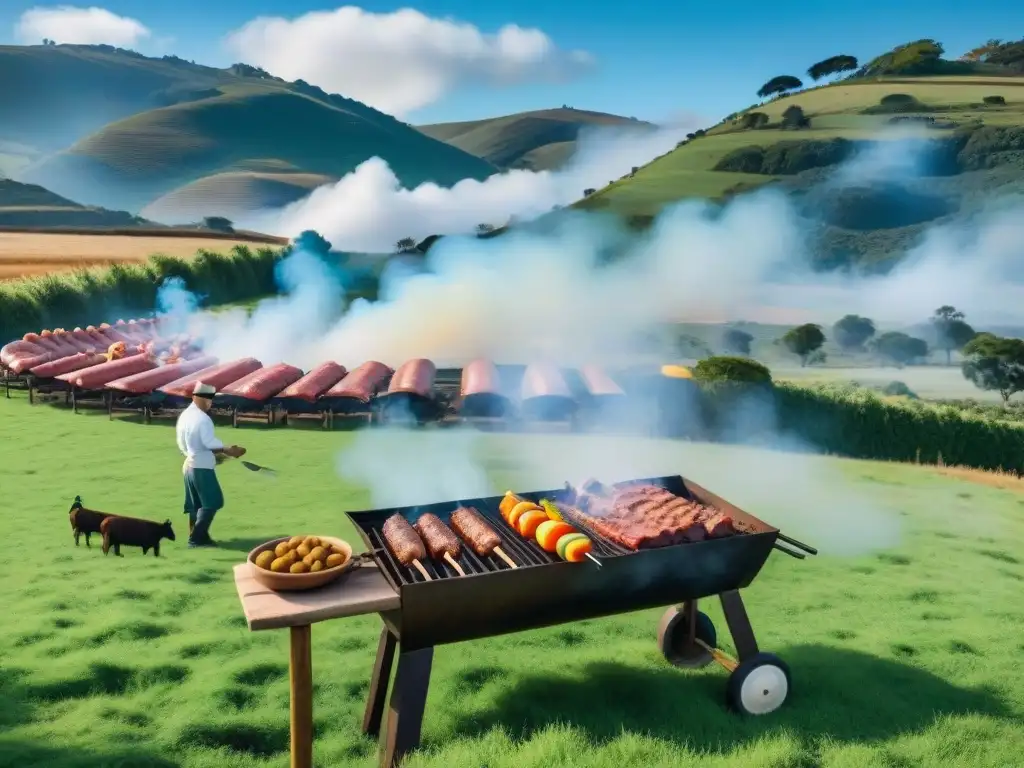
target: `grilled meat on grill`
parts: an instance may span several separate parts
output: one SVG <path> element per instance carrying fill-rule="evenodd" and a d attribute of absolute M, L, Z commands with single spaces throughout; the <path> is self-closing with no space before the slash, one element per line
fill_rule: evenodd
<path fill-rule="evenodd" d="M 403 565 L 408 567 L 416 560 L 423 560 L 426 556 L 426 551 L 423 543 L 416 531 L 402 515 L 396 514 L 386 520 L 382 527 L 382 532 L 385 542 L 397 560 Z"/>
<path fill-rule="evenodd" d="M 611 489 L 590 481 L 576 499 L 578 510 L 569 513 L 578 518 L 581 524 L 591 527 L 598 534 L 632 550 L 651 548 L 726 536 L 735 533 L 732 518 L 725 514 L 674 494 L 657 486 L 642 484 L 630 484 Z"/>
<path fill-rule="evenodd" d="M 413 527 L 425 544 L 430 556 L 436 560 L 441 560 L 447 554 L 454 559 L 459 557 L 461 553 L 461 543 L 459 539 L 453 532 L 440 518 L 433 514 L 427 513 L 421 515 Z"/>
<path fill-rule="evenodd" d="M 478 556 L 483 557 L 491 555 L 498 546 L 503 542 L 496 532 L 489 526 L 475 509 L 466 507 L 461 507 L 451 514 L 451 524 L 456 533 L 471 547 Z"/>

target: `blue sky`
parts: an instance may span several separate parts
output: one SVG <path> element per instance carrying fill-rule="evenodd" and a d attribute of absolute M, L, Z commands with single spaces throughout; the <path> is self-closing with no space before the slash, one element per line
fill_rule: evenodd
<path fill-rule="evenodd" d="M 387 13 L 409 6 L 431 17 L 450 17 L 475 25 L 486 35 L 509 23 L 542 30 L 562 49 L 582 49 L 594 55 L 597 66 L 586 75 L 564 83 L 527 83 L 505 88 L 476 86 L 457 88 L 436 101 L 404 115 L 411 123 L 470 119 L 562 104 L 655 120 L 692 112 L 713 119 L 755 102 L 755 90 L 770 76 L 787 73 L 802 76 L 810 63 L 833 54 L 846 53 L 865 60 L 897 44 L 924 37 L 938 39 L 952 58 L 992 37 L 1019 37 L 1024 31 L 1024 4 L 1000 0 L 952 0 L 944 4 L 922 0 L 864 0 L 856 4 L 813 4 L 806 2 L 754 3 L 743 0 L 721 3 L 644 0 L 611 3 L 604 0 L 522 0 L 506 3 L 459 0 L 421 0 L 415 3 L 360 2 L 360 6 L 370 12 Z M 224 35 L 260 15 L 295 17 L 312 10 L 333 9 L 342 3 L 312 3 L 305 0 L 95 0 L 89 3 L 138 20 L 152 31 L 151 39 L 137 48 L 144 52 L 165 52 L 220 67 L 238 59 L 222 45 Z M 43 4 L 6 0 L 0 5 L 0 41 L 14 42 L 14 27 L 24 10 Z"/>

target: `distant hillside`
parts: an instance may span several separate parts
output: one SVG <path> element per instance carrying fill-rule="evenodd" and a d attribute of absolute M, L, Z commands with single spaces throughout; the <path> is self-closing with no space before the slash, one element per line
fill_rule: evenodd
<path fill-rule="evenodd" d="M 232 186 L 231 201 L 244 198 L 257 208 L 281 199 L 282 190 L 293 189 L 296 197 L 307 191 L 310 176 L 337 179 L 374 154 L 386 160 L 406 186 L 430 180 L 446 186 L 467 177 L 483 179 L 497 170 L 484 160 L 422 134 L 402 122 L 358 102 L 322 91 L 301 81 L 289 83 L 245 64 L 222 70 L 196 65 L 174 57 L 154 59 L 107 46 L 52 46 L 0 46 L 0 70 L 5 76 L 0 92 L 0 162 L 21 180 L 40 184 L 62 195 L 93 205 L 137 211 L 184 186 L 218 174 L 255 172 L 278 184 Z M 222 213 L 214 208 L 205 215 Z"/>
<path fill-rule="evenodd" d="M 170 224 L 178 224 L 199 221 L 213 211 L 232 220 L 237 220 L 257 209 L 282 207 L 306 196 L 317 187 L 335 181 L 333 177 L 319 174 L 249 171 L 232 171 L 207 176 L 178 188 L 147 205 L 141 212 L 142 216 Z"/>
<path fill-rule="evenodd" d="M 42 187 L 0 178 L 0 227 L 35 228 L 94 228 L 119 228 L 143 226 L 152 226 L 152 223 L 124 211 L 117 211 L 85 206 L 60 196 Z"/>
<path fill-rule="evenodd" d="M 528 112 L 474 121 L 436 124 L 417 126 L 419 131 L 486 160 L 499 168 L 523 168 L 535 170 L 551 169 L 561 166 L 574 152 L 579 133 L 587 128 L 600 126 L 625 127 L 655 127 L 648 123 L 625 117 L 564 107 L 563 108 Z"/>
<path fill-rule="evenodd" d="M 800 209 L 817 225 L 812 246 L 818 265 L 825 268 L 858 265 L 886 269 L 936 223 L 972 213 L 996 195 L 1024 194 L 1024 76 L 982 76 L 883 77 L 845 80 L 781 97 L 730 116 L 720 124 L 695 134 L 669 153 L 574 204 L 576 208 L 617 212 L 641 226 L 666 206 L 681 199 L 699 197 L 723 200 L 771 183 L 790 193 Z M 884 185 L 847 179 L 824 186 L 839 166 L 877 142 L 896 138 L 923 142 L 920 178 Z"/>

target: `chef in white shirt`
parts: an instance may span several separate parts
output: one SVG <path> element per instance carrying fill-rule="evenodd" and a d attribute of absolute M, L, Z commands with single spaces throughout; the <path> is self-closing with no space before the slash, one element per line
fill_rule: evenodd
<path fill-rule="evenodd" d="M 215 471 L 219 455 L 238 457 L 244 455 L 245 449 L 236 445 L 226 446 L 215 435 L 213 422 L 208 412 L 212 406 L 216 388 L 198 381 L 193 390 L 192 404 L 179 415 L 176 427 L 177 446 L 185 459 L 183 467 L 185 494 L 184 512 L 189 516 L 190 533 L 188 543 L 189 548 L 217 546 L 208 534 L 215 514 L 224 506 L 224 497 Z"/>

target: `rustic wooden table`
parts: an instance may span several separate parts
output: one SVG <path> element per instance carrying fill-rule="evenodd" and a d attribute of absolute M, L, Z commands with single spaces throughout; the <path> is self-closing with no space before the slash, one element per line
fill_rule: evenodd
<path fill-rule="evenodd" d="M 291 768 L 312 768 L 313 727 L 312 692 L 311 625 L 325 620 L 395 610 L 400 607 L 399 596 L 381 574 L 375 564 L 365 564 L 325 587 L 305 592 L 275 592 L 258 583 L 252 576 L 251 565 L 247 562 L 234 566 L 235 582 L 249 629 L 253 631 L 290 628 L 290 708 L 291 730 Z"/>

